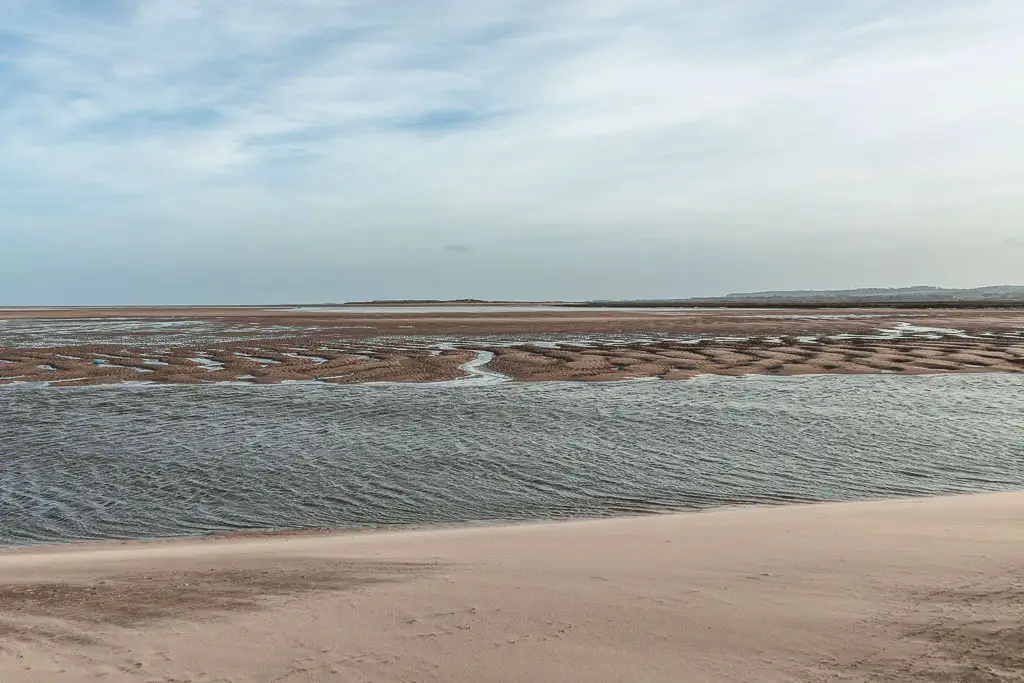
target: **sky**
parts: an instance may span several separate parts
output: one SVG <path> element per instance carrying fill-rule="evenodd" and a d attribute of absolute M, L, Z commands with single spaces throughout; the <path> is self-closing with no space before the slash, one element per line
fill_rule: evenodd
<path fill-rule="evenodd" d="M 0 305 L 309 303 L 392 298 L 583 299 L 671 298 L 756 290 L 915 285 L 970 286 L 1024 282 L 1024 2 L 1010 0 L 355 0 L 0 0 Z"/>

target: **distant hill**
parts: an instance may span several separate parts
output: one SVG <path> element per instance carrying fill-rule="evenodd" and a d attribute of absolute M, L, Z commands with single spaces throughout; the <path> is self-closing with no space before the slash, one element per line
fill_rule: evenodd
<path fill-rule="evenodd" d="M 898 288 L 868 288 L 837 290 L 789 290 L 734 293 L 719 297 L 707 297 L 683 299 L 647 299 L 624 301 L 594 301 L 583 304 L 565 304 L 610 307 L 731 307 L 770 306 L 800 308 L 856 306 L 861 307 L 899 307 L 903 308 L 924 307 L 952 307 L 1016 308 L 1024 306 L 1024 286 L 1001 285 L 966 289 L 921 286 Z"/>
<path fill-rule="evenodd" d="M 930 286 L 920 286 L 900 288 L 869 288 L 838 290 L 808 290 L 770 291 L 735 293 L 719 298 L 723 300 L 792 301 L 969 301 L 992 300 L 1024 300 L 1024 286 L 1000 285 L 966 289 L 942 288 Z"/>

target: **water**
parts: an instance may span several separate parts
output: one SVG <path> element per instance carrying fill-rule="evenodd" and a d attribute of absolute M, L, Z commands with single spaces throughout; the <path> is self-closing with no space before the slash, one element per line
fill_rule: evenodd
<path fill-rule="evenodd" d="M 114 344 L 128 346 L 147 346 L 155 348 L 184 347 L 222 342 L 274 339 L 320 330 L 311 326 L 261 325 L 208 319 L 200 320 L 166 320 L 150 318 L 106 318 L 65 320 L 61 319 L 0 319 L 0 348 L 41 348 L 70 347 L 88 344 Z"/>
<path fill-rule="evenodd" d="M 0 389 L 0 545 L 102 538 L 150 537 L 249 528 L 354 527 L 538 519 L 642 513 L 738 504 L 852 499 L 1024 488 L 1024 378 L 1009 375 L 875 376 L 704 378 L 687 382 L 566 383 L 363 387 L 304 384 L 253 387 L 232 385 L 180 386 L 141 385 L 69 389 L 16 386 Z"/>

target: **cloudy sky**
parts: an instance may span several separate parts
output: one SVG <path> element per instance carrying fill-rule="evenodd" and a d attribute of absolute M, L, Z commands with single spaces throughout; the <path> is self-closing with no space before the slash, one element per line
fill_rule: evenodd
<path fill-rule="evenodd" d="M 0 0 L 0 304 L 321 302 L 374 298 L 622 298 L 706 295 L 739 290 L 928 284 L 963 286 L 1024 282 L 1024 1 L 999 0 L 233 0 Z"/>

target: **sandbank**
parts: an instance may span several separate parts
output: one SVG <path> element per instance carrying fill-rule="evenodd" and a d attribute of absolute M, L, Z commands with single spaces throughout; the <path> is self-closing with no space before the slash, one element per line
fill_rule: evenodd
<path fill-rule="evenodd" d="M 1000 373 L 1024 373 L 1024 309 L 939 309 L 675 310 L 649 311 L 527 308 L 521 311 L 479 305 L 461 313 L 367 312 L 356 307 L 340 310 L 241 308 L 203 309 L 57 309 L 42 311 L 0 311 L 7 337 L 0 338 L 0 385 L 42 381 L 56 388 L 141 381 L 180 384 L 219 382 L 274 383 L 299 380 L 343 384 L 449 381 L 470 375 L 465 366 L 486 356 L 489 371 L 518 381 L 609 381 L 642 378 L 679 380 L 707 374 L 733 375 Z"/>

